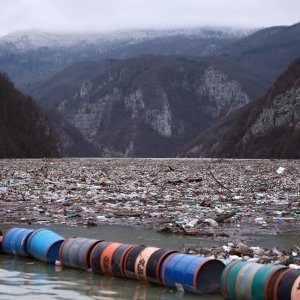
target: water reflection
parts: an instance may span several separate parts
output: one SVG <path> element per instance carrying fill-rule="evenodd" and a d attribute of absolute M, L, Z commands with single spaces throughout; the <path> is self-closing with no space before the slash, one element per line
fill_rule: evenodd
<path fill-rule="evenodd" d="M 168 288 L 131 280 L 125 280 L 117 278 L 110 278 L 95 274 L 79 270 L 68 268 L 64 268 L 59 272 L 56 271 L 54 266 L 49 265 L 30 259 L 20 258 L 16 258 L 12 256 L 4 255 L 0 257 L 0 299 L 14 300 L 57 299 L 72 300 L 76 299 L 85 300 L 89 299 L 108 300 L 118 299 L 139 300 L 201 299 L 205 300 L 222 299 L 221 295 L 205 296 L 201 297 L 189 294 L 180 294 Z"/>

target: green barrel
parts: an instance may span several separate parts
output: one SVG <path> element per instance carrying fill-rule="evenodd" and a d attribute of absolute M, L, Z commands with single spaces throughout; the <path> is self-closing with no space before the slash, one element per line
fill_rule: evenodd
<path fill-rule="evenodd" d="M 228 275 L 226 282 L 227 290 L 227 294 L 229 299 L 233 300 L 237 300 L 236 289 L 236 283 L 238 276 L 239 273 L 242 268 L 248 264 L 250 264 L 247 262 L 238 262 L 240 263 L 236 263 L 229 272 Z"/>
<path fill-rule="evenodd" d="M 249 262 L 249 263 L 243 266 L 240 271 L 237 277 L 235 289 L 236 299 L 241 300 L 252 300 L 252 291 L 251 286 L 252 288 L 252 282 L 255 275 L 258 270 L 264 266 L 261 264 L 253 263 Z"/>
<path fill-rule="evenodd" d="M 222 293 L 226 300 L 227 298 L 228 300 L 229 295 L 228 297 L 227 280 L 228 276 L 231 270 L 236 264 L 240 263 L 240 261 L 236 260 L 228 264 L 223 271 L 222 275 L 221 276 L 220 282 L 221 290 Z"/>
<path fill-rule="evenodd" d="M 272 264 L 268 264 L 258 269 L 253 278 L 251 289 L 252 289 L 252 299 L 259 300 L 264 300 L 265 298 L 265 292 L 268 288 L 267 284 L 270 282 L 269 277 L 273 275 L 275 271 L 282 268 L 282 266 L 277 266 Z"/>

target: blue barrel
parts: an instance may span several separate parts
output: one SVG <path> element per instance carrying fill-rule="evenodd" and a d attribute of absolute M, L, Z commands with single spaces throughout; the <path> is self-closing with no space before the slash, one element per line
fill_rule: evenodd
<path fill-rule="evenodd" d="M 49 263 L 55 263 L 55 261 L 59 259 L 59 253 L 61 245 L 65 239 L 59 235 L 54 232 L 47 229 L 40 229 L 35 231 L 31 235 L 28 240 L 28 250 L 31 255 L 39 260 Z"/>
<path fill-rule="evenodd" d="M 199 257 L 194 255 L 182 254 L 172 254 L 163 263 L 160 271 L 162 282 L 166 285 L 179 289 L 183 289 L 185 291 L 202 294 L 218 292 L 220 289 L 220 281 L 222 273 L 225 267 L 224 263 L 218 260 Z"/>
<path fill-rule="evenodd" d="M 2 245 L 3 252 L 10 254 L 12 254 L 22 256 L 30 256 L 28 249 L 27 243 L 30 236 L 30 235 L 35 231 L 31 229 L 19 228 L 12 228 L 5 234 L 3 238 Z"/>

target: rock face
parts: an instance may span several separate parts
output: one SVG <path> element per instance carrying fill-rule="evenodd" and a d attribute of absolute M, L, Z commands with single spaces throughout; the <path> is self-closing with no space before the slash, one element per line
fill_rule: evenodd
<path fill-rule="evenodd" d="M 0 121 L 0 158 L 29 158 L 52 157 L 58 156 L 58 143 L 56 137 L 50 128 L 45 118 L 30 97 L 24 95 L 17 90 L 15 88 L 12 82 L 4 75 L 0 73 L 0 112 L 1 116 Z"/>
<path fill-rule="evenodd" d="M 228 64 L 223 60 L 191 60 L 184 58 L 174 58 L 151 55 L 112 63 L 109 67 L 100 68 L 98 76 L 87 76 L 78 80 L 78 85 L 71 88 L 62 85 L 60 92 L 56 81 L 51 79 L 32 91 L 32 95 L 38 100 L 41 105 L 55 110 L 80 132 L 85 139 L 98 149 L 97 156 L 138 157 L 171 157 L 175 155 L 179 147 L 191 139 L 200 131 L 205 129 L 220 117 L 228 114 L 243 106 L 256 96 L 253 92 L 259 85 L 256 81 L 255 76 L 250 76 L 234 65 Z M 70 78 L 64 76 L 64 81 L 73 82 Z M 56 88 L 52 93 L 51 85 Z M 74 76 L 72 71 L 69 76 Z"/>
<path fill-rule="evenodd" d="M 217 124 L 198 136 L 182 153 L 189 156 L 222 157 L 261 158 L 300 158 L 300 60 L 298 58 L 278 80 L 265 96 L 223 119 Z"/>

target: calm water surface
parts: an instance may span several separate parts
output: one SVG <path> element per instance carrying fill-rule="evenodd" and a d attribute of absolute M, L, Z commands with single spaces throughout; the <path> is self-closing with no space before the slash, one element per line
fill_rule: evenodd
<path fill-rule="evenodd" d="M 103 276 L 79 270 L 64 267 L 61 271 L 52 266 L 32 259 L 18 258 L 3 254 L 0 258 L 0 299 L 26 300 L 43 299 L 93 299 L 110 300 L 115 299 L 154 300 L 188 299 L 218 300 L 223 299 L 221 295 L 197 296 L 189 294 L 181 294 L 168 288 L 139 282 L 132 280 L 127 280 L 116 278 L 107 278 Z M 111 226 L 99 226 L 91 228 L 66 226 L 62 225 L 53 225 L 48 228 L 66 237 L 77 236 L 129 243 L 178 249 L 186 243 L 204 246 L 212 246 L 221 243 L 211 240 L 205 240 L 193 237 L 167 235 L 148 230 L 129 227 Z M 287 234 L 289 235 L 269 236 L 260 236 L 257 241 L 252 241 L 251 244 L 267 247 L 279 246 L 286 248 L 292 247 L 295 244 L 300 244 L 299 236 L 295 234 Z M 4 225 L 0 227 L 5 232 L 10 226 Z"/>

